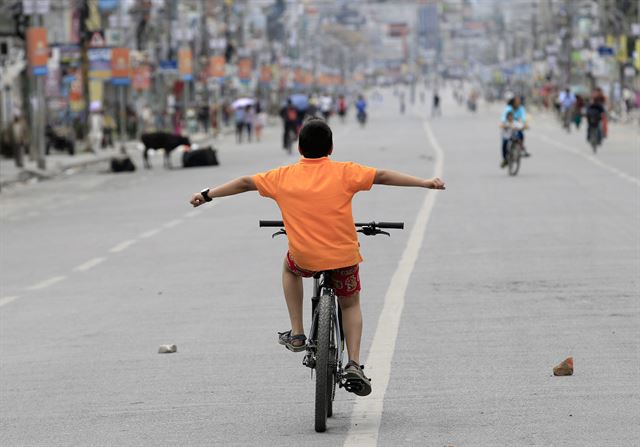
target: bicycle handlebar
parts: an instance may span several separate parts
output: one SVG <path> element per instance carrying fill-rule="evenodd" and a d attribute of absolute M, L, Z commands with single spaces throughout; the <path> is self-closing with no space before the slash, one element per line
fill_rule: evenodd
<path fill-rule="evenodd" d="M 367 223 L 355 223 L 355 226 L 359 228 L 365 227 L 369 227 L 383 229 L 404 229 L 404 222 L 369 222 Z M 259 220 L 259 227 L 284 227 L 283 221 L 271 220 Z"/>

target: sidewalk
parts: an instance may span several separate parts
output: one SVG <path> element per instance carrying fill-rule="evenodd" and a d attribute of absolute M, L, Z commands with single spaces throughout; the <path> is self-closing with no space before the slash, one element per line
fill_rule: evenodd
<path fill-rule="evenodd" d="M 117 148 L 102 149 L 99 153 L 85 152 L 72 155 L 61 152 L 53 152 L 46 157 L 46 171 L 38 169 L 35 161 L 30 160 L 25 155 L 25 166 L 19 169 L 15 164 L 15 160 L 11 158 L 0 158 L 0 192 L 4 187 L 22 183 L 35 182 L 50 179 L 73 170 L 85 168 L 89 166 L 101 163 L 108 163 L 112 158 L 125 156 L 120 152 L 119 144 Z M 234 131 L 232 127 L 222 129 L 217 139 L 204 133 L 197 133 L 190 137 L 192 143 L 202 146 L 215 145 L 227 136 L 232 135 Z M 128 155 L 137 160 L 139 151 L 140 140 L 129 140 L 125 144 Z"/>
<path fill-rule="evenodd" d="M 26 155 L 23 168 L 18 168 L 13 158 L 0 158 L 0 189 L 14 184 L 45 180 L 58 176 L 72 169 L 81 169 L 97 163 L 108 162 L 114 157 L 119 157 L 123 156 L 119 149 L 112 148 L 102 150 L 98 153 L 86 152 L 70 155 L 66 153 L 58 152 L 53 152 L 46 157 L 46 170 L 39 170 L 35 161 L 31 161 Z M 127 150 L 131 150 L 135 147 L 136 141 L 131 140 L 125 143 Z"/>

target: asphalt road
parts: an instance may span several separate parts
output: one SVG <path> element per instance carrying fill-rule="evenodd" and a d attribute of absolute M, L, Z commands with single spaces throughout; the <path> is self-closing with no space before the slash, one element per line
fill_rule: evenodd
<path fill-rule="evenodd" d="M 4 191 L 0 196 L 0 446 L 179 446 L 244 445 L 313 446 L 342 445 L 361 433 L 381 446 L 631 446 L 640 444 L 640 137 L 636 130 L 613 126 L 611 137 L 594 158 L 581 133 L 566 135 L 552 119 L 536 114 L 526 143 L 533 156 L 524 161 L 520 175 L 511 179 L 499 166 L 498 108 L 483 105 L 475 115 L 450 102 L 445 95 L 444 116 L 428 122 L 441 150 L 447 191 L 437 192 L 376 186 L 353 201 L 356 220 L 405 220 L 407 229 L 391 236 L 361 239 L 364 323 L 363 360 L 378 329 L 389 330 L 390 321 L 378 318 L 427 194 L 437 194 L 409 277 L 391 358 L 388 385 L 380 400 L 353 407 L 355 398 L 340 390 L 326 434 L 313 431 L 313 384 L 299 354 L 290 353 L 276 343 L 276 332 L 289 328 L 280 286 L 280 269 L 287 242 L 256 226 L 259 219 L 279 218 L 276 204 L 251 192 L 192 210 L 187 203 L 192 191 L 294 161 L 279 148 L 279 130 L 269 128 L 263 142 L 238 146 L 227 140 L 220 142 L 220 167 L 165 171 L 155 158 L 155 170 L 115 175 L 90 169 L 65 178 Z M 389 94 L 382 103 L 372 103 L 369 123 L 363 130 L 352 122 L 333 122 L 336 158 L 430 177 L 440 156 L 425 132 L 426 105 L 417 104 L 401 117 L 396 100 Z M 575 376 L 552 377 L 552 367 L 569 355 L 575 357 Z M 362 408 L 383 410 L 378 423 L 355 427 Z M 374 387 L 383 385 L 385 365 L 366 363 Z M 157 354 L 158 346 L 177 343 L 176 354 Z"/>

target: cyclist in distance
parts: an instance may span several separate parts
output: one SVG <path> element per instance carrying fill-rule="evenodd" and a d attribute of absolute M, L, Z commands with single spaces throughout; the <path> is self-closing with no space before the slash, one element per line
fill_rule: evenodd
<path fill-rule="evenodd" d="M 504 109 L 500 120 L 502 124 L 507 124 L 507 116 L 510 111 L 513 115 L 513 120 L 516 121 L 521 122 L 525 129 L 527 129 L 526 116 L 526 111 L 520 96 L 517 96 L 510 92 L 505 95 L 507 100 L 507 104 Z M 526 149 L 524 145 L 524 134 L 523 130 L 519 130 L 517 134 L 519 139 L 522 141 L 522 146 L 524 151 L 523 155 L 527 157 L 531 155 Z M 504 167 L 504 163 L 500 166 Z"/>
<path fill-rule="evenodd" d="M 364 95 L 359 95 L 355 105 L 357 112 L 357 117 L 359 122 L 363 125 L 365 123 L 367 116 L 366 110 L 367 104 L 363 96 Z"/>
<path fill-rule="evenodd" d="M 192 195 L 190 203 L 196 207 L 217 198 L 256 190 L 263 196 L 273 199 L 280 209 L 288 237 L 288 251 L 284 258 L 282 274 L 283 290 L 292 328 L 279 334 L 279 342 L 293 352 L 305 351 L 306 340 L 303 324 L 303 292 L 302 277 L 312 277 L 316 272 L 331 271 L 331 277 L 341 310 L 349 361 L 345 369 L 345 377 L 361 383 L 356 394 L 364 396 L 371 392 L 370 380 L 365 376 L 360 365 L 360 346 L 362 331 L 362 317 L 360 305 L 361 284 L 359 274 L 359 264 L 362 260 L 352 212 L 352 199 L 357 192 L 370 190 L 374 184 L 424 188 L 444 190 L 445 186 L 440 178 L 424 179 L 393 171 L 368 167 L 352 162 L 337 162 L 329 158 L 333 151 L 332 131 L 322 118 L 310 118 L 304 123 L 299 136 L 298 149 L 302 157 L 295 163 L 250 176 L 243 176 L 220 186 L 208 188 Z"/>
<path fill-rule="evenodd" d="M 341 122 L 344 122 L 346 116 L 347 104 L 344 95 L 339 95 L 338 104 L 338 114 L 340 117 Z"/>
<path fill-rule="evenodd" d="M 512 111 L 507 112 L 505 121 L 501 121 L 500 124 L 502 140 L 502 157 L 501 168 L 505 168 L 508 164 L 507 154 L 508 143 L 512 136 L 514 119 Z"/>
<path fill-rule="evenodd" d="M 592 93 L 590 102 L 586 109 L 585 113 L 587 120 L 587 141 L 590 141 L 591 134 L 594 132 L 599 144 L 605 136 L 605 129 L 606 115 L 605 102 L 606 100 L 602 91 L 600 88 L 596 88 Z"/>

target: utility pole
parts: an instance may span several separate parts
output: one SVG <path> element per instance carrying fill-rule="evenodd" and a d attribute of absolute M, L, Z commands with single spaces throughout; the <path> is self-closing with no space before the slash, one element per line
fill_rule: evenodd
<path fill-rule="evenodd" d="M 119 148 L 124 155 L 126 153 L 126 149 L 125 145 L 126 139 L 126 102 L 125 93 L 126 85 L 121 85 L 117 87 L 119 91 L 119 108 L 120 136 L 119 134 L 121 147 Z M 119 25 L 124 32 L 123 21 L 123 3 L 125 2 L 120 1 L 119 6 L 118 15 Z"/>
<path fill-rule="evenodd" d="M 29 77 L 30 83 L 30 91 L 34 93 L 30 99 L 32 123 L 31 130 L 31 152 L 39 170 L 46 170 L 45 147 L 45 116 L 44 83 L 44 78 L 41 74 L 37 75 L 33 72 L 33 67 L 29 67 L 30 71 Z M 40 28 L 43 24 L 43 18 L 36 10 L 32 16 L 34 26 Z"/>

